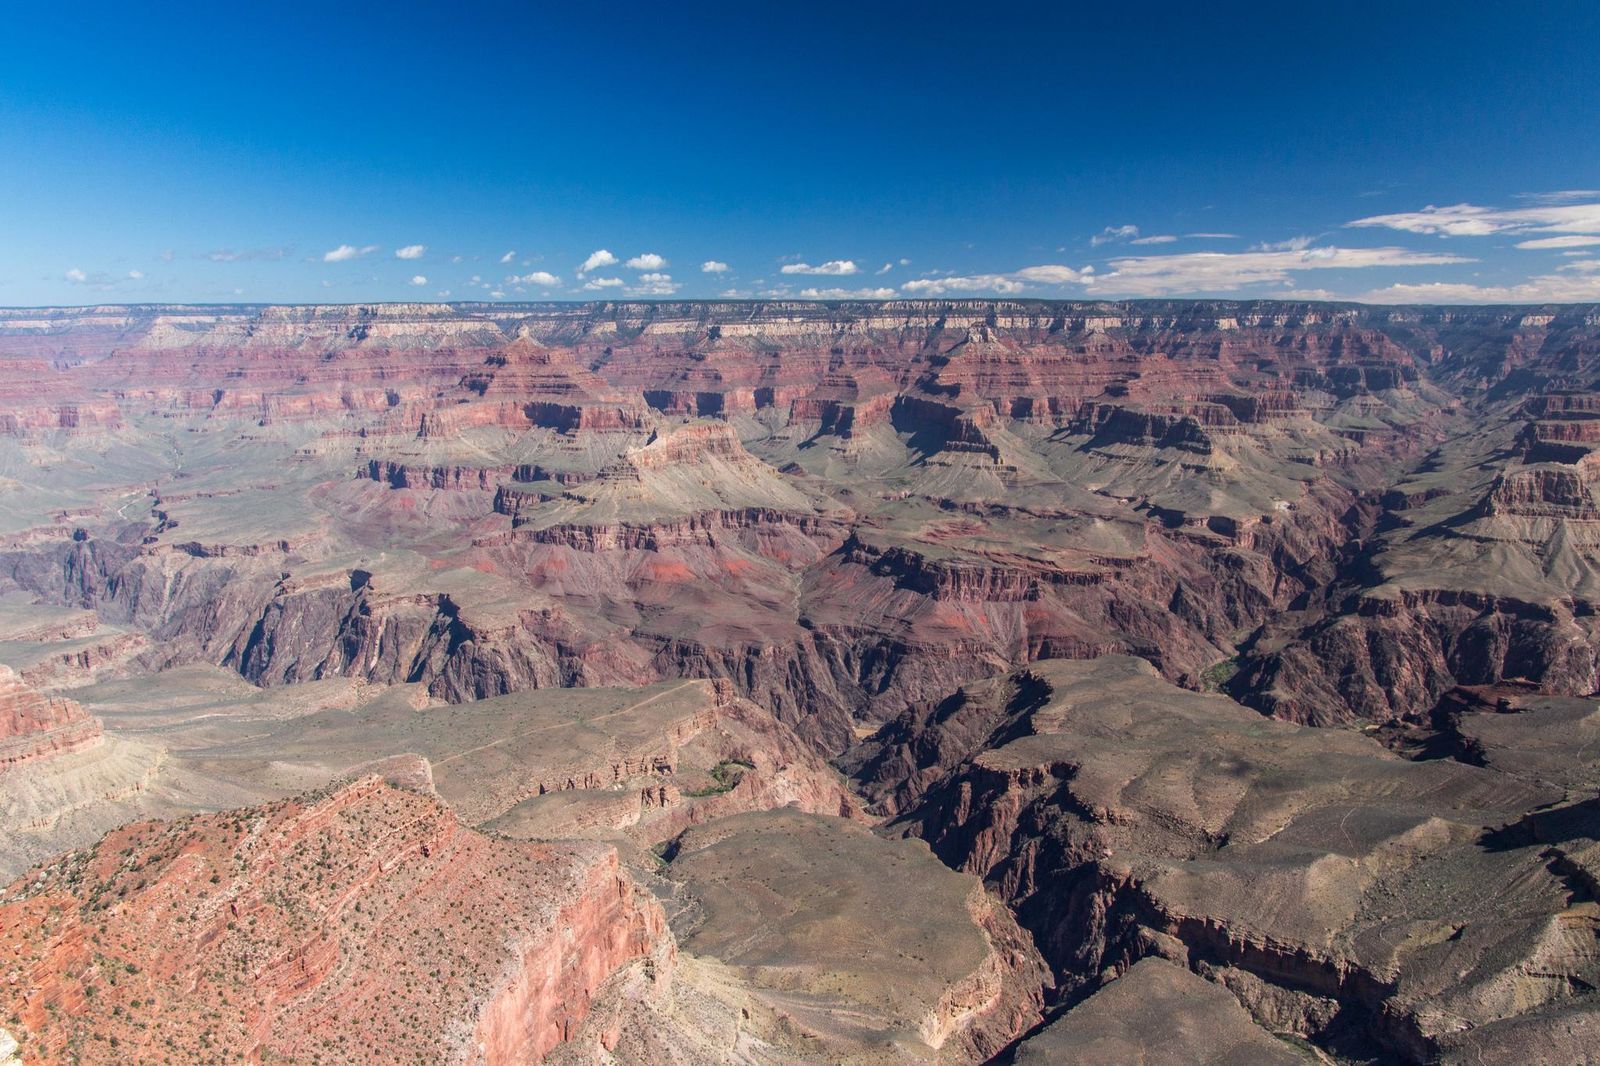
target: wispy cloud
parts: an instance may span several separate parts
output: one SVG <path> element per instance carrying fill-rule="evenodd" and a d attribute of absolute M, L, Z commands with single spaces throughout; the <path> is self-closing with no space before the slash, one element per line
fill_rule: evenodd
<path fill-rule="evenodd" d="M 600 268 L 616 265 L 619 261 L 617 257 L 607 250 L 601 249 L 592 252 L 578 269 L 577 273 L 582 276 Z"/>
<path fill-rule="evenodd" d="M 499 263 L 503 265 L 508 264 L 514 261 L 516 257 L 516 253 L 515 250 L 509 250 L 499 258 Z"/>
<path fill-rule="evenodd" d="M 730 268 L 728 263 L 715 260 L 707 260 L 700 265 L 701 272 L 711 274 L 718 274 L 727 272 Z"/>
<path fill-rule="evenodd" d="M 115 275 L 102 271 L 87 272 L 80 268 L 74 267 L 63 272 L 63 278 L 70 283 L 100 290 L 110 290 L 129 282 L 142 280 L 145 276 L 141 270 L 133 269 Z"/>
<path fill-rule="evenodd" d="M 595 278 L 587 281 L 583 286 L 584 290 L 597 291 L 612 288 L 621 288 L 625 282 L 620 278 Z"/>
<path fill-rule="evenodd" d="M 1201 252 L 1157 256 L 1135 256 L 1112 259 L 1108 273 L 1095 275 L 1086 282 L 1095 294 L 1130 296 L 1162 296 L 1211 292 L 1232 292 L 1248 286 L 1267 284 L 1292 284 L 1294 274 L 1309 270 L 1390 268 L 1469 263 L 1476 260 L 1454 255 L 1423 253 L 1395 247 L 1369 248 L 1320 247 L 1300 250 L 1252 251 L 1235 253 Z"/>
<path fill-rule="evenodd" d="M 410 280 L 410 284 L 414 286 L 422 286 L 428 284 L 428 280 L 425 276 L 418 274 L 420 275 L 414 275 Z"/>
<path fill-rule="evenodd" d="M 413 244 L 401 247 L 395 250 L 394 254 L 396 258 L 404 260 L 416 260 L 422 258 L 426 252 L 426 246 L 422 244 Z"/>
<path fill-rule="evenodd" d="M 1547 192 L 1520 194 L 1516 199 L 1543 204 L 1560 204 L 1587 201 L 1595 201 L 1600 200 L 1600 190 L 1585 189 L 1583 190 L 1563 190 Z"/>
<path fill-rule="evenodd" d="M 1520 249 L 1554 249 L 1575 248 L 1600 245 L 1600 236 L 1565 235 L 1560 236 L 1530 239 L 1518 242 L 1515 246 Z"/>
<path fill-rule="evenodd" d="M 1251 251 L 1302 251 L 1314 244 L 1315 238 L 1308 236 L 1297 236 L 1285 240 L 1274 242 L 1265 242 L 1252 246 Z"/>
<path fill-rule="evenodd" d="M 1133 245 L 1156 245 L 1172 243 L 1179 239 L 1174 235 L 1152 235 L 1133 239 L 1129 243 Z"/>
<path fill-rule="evenodd" d="M 786 263 L 780 267 L 780 273 L 790 275 L 850 276 L 859 273 L 859 268 L 853 260 L 831 260 L 814 266 L 805 262 Z"/>
<path fill-rule="evenodd" d="M 866 300 L 882 300 L 891 299 L 899 295 L 895 289 L 886 287 L 849 290 L 841 288 L 831 288 L 821 289 L 812 287 L 800 290 L 799 296 L 804 299 L 825 300 L 859 299 Z"/>
<path fill-rule="evenodd" d="M 1189 238 L 1194 239 L 1240 239 L 1238 234 L 1223 232 L 1193 232 L 1185 235 Z"/>
<path fill-rule="evenodd" d="M 1464 203 L 1442 207 L 1430 205 L 1418 211 L 1372 216 L 1347 223 L 1352 227 L 1381 227 L 1410 233 L 1448 237 L 1476 237 L 1506 234 L 1575 234 L 1600 235 L 1600 202 L 1564 203 L 1504 209 Z"/>
<path fill-rule="evenodd" d="M 348 244 L 342 244 L 337 247 L 323 254 L 322 261 L 326 263 L 344 262 L 363 257 L 379 250 L 377 245 L 370 245 L 359 248 Z"/>
<path fill-rule="evenodd" d="M 1356 298 L 1364 302 L 1392 304 L 1429 303 L 1523 304 L 1530 303 L 1586 303 L 1600 301 L 1600 272 L 1539 275 L 1517 283 L 1485 286 L 1459 283 L 1399 283 L 1363 294 Z"/>
<path fill-rule="evenodd" d="M 237 250 L 227 248 L 217 249 L 204 254 L 203 258 L 213 262 L 268 261 L 278 261 L 284 259 L 291 251 L 285 247 L 270 247 L 257 249 Z"/>
<path fill-rule="evenodd" d="M 646 271 L 658 271 L 669 265 L 667 260 L 659 254 L 651 252 L 637 255 L 630 258 L 625 265 L 630 269 Z"/>
<path fill-rule="evenodd" d="M 1108 226 L 1102 232 L 1091 237 L 1091 245 L 1097 247 L 1109 243 L 1121 241 L 1129 241 L 1139 237 L 1139 228 L 1134 225 L 1123 225 L 1114 227 Z"/>

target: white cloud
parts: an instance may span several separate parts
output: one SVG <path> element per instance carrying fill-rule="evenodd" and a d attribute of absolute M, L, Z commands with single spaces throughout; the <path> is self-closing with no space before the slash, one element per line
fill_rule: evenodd
<path fill-rule="evenodd" d="M 1295 251 L 1251 251 L 1236 253 L 1203 252 L 1149 256 L 1113 258 L 1110 272 L 1085 279 L 1096 295 L 1157 296 L 1207 292 L 1228 292 L 1256 284 L 1290 284 L 1295 273 L 1318 269 L 1358 269 L 1468 263 L 1475 260 L 1452 255 L 1421 253 L 1401 248 L 1359 248 L 1322 247 Z"/>
<path fill-rule="evenodd" d="M 422 286 L 428 284 L 428 279 L 424 276 L 419 274 L 414 276 L 410 279 L 410 284 L 414 286 Z"/>
<path fill-rule="evenodd" d="M 1134 239 L 1130 243 L 1134 245 L 1155 245 L 1173 243 L 1179 239 L 1174 235 L 1153 235 Z"/>
<path fill-rule="evenodd" d="M 796 274 L 838 276 L 849 276 L 859 272 L 859 268 L 853 260 L 831 260 L 815 266 L 804 262 L 787 263 L 780 267 L 780 273 L 792 275 Z"/>
<path fill-rule="evenodd" d="M 894 263 L 886 263 L 874 273 L 880 276 L 894 270 Z"/>
<path fill-rule="evenodd" d="M 422 258 L 426 251 L 426 246 L 422 244 L 412 244 L 396 249 L 394 253 L 395 257 L 404 260 L 414 260 Z"/>
<path fill-rule="evenodd" d="M 1453 283 L 1396 284 L 1367 293 L 1357 298 L 1365 302 L 1394 304 L 1423 303 L 1584 303 L 1600 301 L 1600 273 L 1592 274 L 1536 276 L 1519 283 L 1495 286 Z"/>
<path fill-rule="evenodd" d="M 825 300 L 854 299 L 875 300 L 884 300 L 891 299 L 898 295 L 894 288 L 866 288 L 851 290 L 840 288 L 829 288 L 825 289 L 807 288 L 800 291 L 799 296 L 804 299 Z"/>
<path fill-rule="evenodd" d="M 378 250 L 377 245 L 370 245 L 360 248 L 347 244 L 341 244 L 340 246 L 323 254 L 322 261 L 327 263 L 342 262 L 356 259 L 372 253 Z"/>
<path fill-rule="evenodd" d="M 1233 233 L 1221 232 L 1196 232 L 1187 234 L 1186 236 L 1193 239 L 1239 239 L 1239 235 Z"/>
<path fill-rule="evenodd" d="M 1123 225 L 1114 227 L 1106 227 L 1101 233 L 1091 237 L 1091 245 L 1096 247 L 1107 243 L 1130 240 L 1139 237 L 1139 228 L 1134 225 Z"/>
<path fill-rule="evenodd" d="M 669 265 L 667 260 L 658 254 L 652 252 L 637 255 L 629 259 L 625 265 L 630 269 L 646 271 L 658 271 Z"/>
<path fill-rule="evenodd" d="M 1051 285 L 1057 285 L 1082 282 L 1087 282 L 1094 271 L 1092 267 L 1086 267 L 1081 271 L 1062 265 L 1042 265 L 1019 269 L 1013 276 L 1020 281 Z"/>
<path fill-rule="evenodd" d="M 620 260 L 607 250 L 601 249 L 592 252 L 576 272 L 581 276 L 597 269 L 617 264 Z"/>
<path fill-rule="evenodd" d="M 592 291 L 613 288 L 620 288 L 625 284 L 621 278 L 596 278 L 588 281 L 584 284 L 583 289 Z"/>
<path fill-rule="evenodd" d="M 144 278 L 143 272 L 137 269 L 133 269 L 128 272 L 128 278 L 134 280 L 140 280 Z"/>
<path fill-rule="evenodd" d="M 1520 249 L 1553 249 L 1587 247 L 1600 244 L 1600 236 L 1565 235 L 1560 236 L 1530 239 L 1518 242 L 1515 246 Z"/>
<path fill-rule="evenodd" d="M 78 268 L 71 268 L 65 272 L 65 278 L 69 281 L 76 283 L 87 283 L 89 279 L 86 273 L 82 270 Z"/>
<path fill-rule="evenodd" d="M 949 275 L 924 277 L 903 283 L 900 287 L 901 291 L 914 296 L 935 297 L 955 293 L 990 293 L 1002 295 L 1012 295 L 1028 291 L 1030 285 L 1053 287 L 1071 284 L 1084 284 L 1092 280 L 1094 273 L 1092 266 L 1081 270 L 1058 264 L 1046 264 L 1027 267 L 1008 273 L 991 273 L 962 276 Z"/>
<path fill-rule="evenodd" d="M 506 278 L 507 284 L 514 284 L 535 285 L 545 287 L 558 287 L 562 284 L 562 280 L 552 273 L 545 271 L 536 271 L 521 275 L 511 275 Z"/>
<path fill-rule="evenodd" d="M 510 250 L 503 254 L 499 259 L 499 263 L 504 264 L 508 264 L 514 261 L 516 254 L 515 250 Z"/>
<path fill-rule="evenodd" d="M 1440 207 L 1431 205 L 1419 211 L 1373 216 L 1353 221 L 1346 225 L 1354 227 L 1381 227 L 1412 233 L 1452 237 L 1506 234 L 1600 234 L 1600 202 L 1568 203 L 1508 209 L 1462 204 Z"/>
<path fill-rule="evenodd" d="M 492 290 L 489 294 L 492 299 L 503 299 L 506 294 L 500 290 Z"/>
<path fill-rule="evenodd" d="M 718 274 L 726 272 L 730 269 L 729 264 L 715 260 L 707 260 L 701 264 L 700 268 L 703 273 Z"/>
<path fill-rule="evenodd" d="M 1000 274 L 979 275 L 916 279 L 902 284 L 900 288 L 904 292 L 918 296 L 941 296 L 951 292 L 978 292 L 983 291 L 1004 294 L 1014 294 L 1025 290 L 1025 285 L 1011 276 Z"/>
<path fill-rule="evenodd" d="M 671 275 L 658 272 L 649 272 L 640 275 L 635 284 L 626 290 L 630 295 L 641 296 L 662 296 L 675 294 L 681 286 L 673 282 Z"/>

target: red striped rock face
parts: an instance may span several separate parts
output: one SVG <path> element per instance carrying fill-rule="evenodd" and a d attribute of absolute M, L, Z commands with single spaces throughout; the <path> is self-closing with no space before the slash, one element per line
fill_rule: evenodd
<path fill-rule="evenodd" d="M 9 667 L 0 664 L 0 772 L 24 766 L 30 762 L 91 747 L 101 740 L 101 726 L 77 703 L 69 699 L 45 696 L 28 685 Z"/>
<path fill-rule="evenodd" d="M 316 797 L 177 822 L 135 824 L 9 888 L 0 897 L 0 940 L 4 945 L 3 1008 L 28 1062 L 194 1060 L 222 1053 L 258 1060 L 535 1062 L 582 1024 L 590 997 L 623 964 L 656 951 L 666 935 L 661 909 L 619 869 L 615 850 L 601 845 L 499 843 L 464 827 L 435 799 L 366 778 Z"/>

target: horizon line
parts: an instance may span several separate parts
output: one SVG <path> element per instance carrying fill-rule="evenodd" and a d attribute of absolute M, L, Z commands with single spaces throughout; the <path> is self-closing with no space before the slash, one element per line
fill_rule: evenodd
<path fill-rule="evenodd" d="M 1357 308 L 1377 310 L 1422 309 L 1477 310 L 1510 309 L 1572 309 L 1587 308 L 1600 310 L 1600 301 L 1566 301 L 1482 303 L 1375 303 L 1356 300 L 1314 300 L 1261 297 L 1138 297 L 1127 300 L 1000 296 L 977 296 L 954 298 L 817 299 L 793 297 L 731 297 L 570 300 L 469 301 L 435 300 L 327 301 L 297 300 L 271 301 L 176 301 L 14 305 L 0 304 L 0 312 L 51 311 L 83 311 L 103 308 L 132 309 L 177 307 L 211 309 L 293 307 L 389 307 L 488 308 L 646 306 L 701 305 L 758 305 L 795 304 L 822 307 L 880 307 L 896 305 L 953 306 L 976 304 L 1008 304 L 1054 306 L 1213 305 Z"/>

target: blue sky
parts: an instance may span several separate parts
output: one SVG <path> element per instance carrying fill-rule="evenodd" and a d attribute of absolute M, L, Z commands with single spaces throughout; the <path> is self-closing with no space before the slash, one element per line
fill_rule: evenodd
<path fill-rule="evenodd" d="M 1600 3 L 1403 3 L 1284 4 L 856 3 L 458 3 L 448 4 L 9 4 L 0 55 L 0 302 L 503 300 L 739 296 L 1331 297 L 1426 302 L 1600 300 Z"/>

